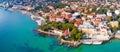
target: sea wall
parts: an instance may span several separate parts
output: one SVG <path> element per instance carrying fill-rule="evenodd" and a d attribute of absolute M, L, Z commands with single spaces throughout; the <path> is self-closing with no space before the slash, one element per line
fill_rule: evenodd
<path fill-rule="evenodd" d="M 60 39 L 60 45 L 65 44 L 67 44 L 69 46 L 76 47 L 80 45 L 81 44 L 83 43 L 76 41 L 69 41 L 62 39 Z"/>

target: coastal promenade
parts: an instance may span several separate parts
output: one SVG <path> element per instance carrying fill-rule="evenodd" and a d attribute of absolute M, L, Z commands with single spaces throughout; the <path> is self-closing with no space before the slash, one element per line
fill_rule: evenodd
<path fill-rule="evenodd" d="M 107 40 L 103 40 L 91 39 L 82 39 L 79 41 L 71 41 L 65 40 L 61 38 L 60 39 L 61 35 L 55 33 L 44 31 L 40 29 L 38 29 L 36 30 L 35 31 L 41 34 L 43 34 L 49 36 L 54 36 L 59 38 L 60 40 L 60 45 L 65 44 L 69 46 L 76 47 L 82 44 L 95 45 L 100 45 L 106 42 L 107 42 L 113 38 L 115 37 L 113 36 L 108 37 L 111 39 Z"/>
<path fill-rule="evenodd" d="M 61 35 L 49 32 L 41 30 L 42 29 L 39 29 L 35 30 L 35 31 L 41 34 L 43 34 L 49 36 L 57 36 L 60 40 L 60 45 L 65 44 L 67 44 L 69 46 L 76 47 L 80 45 L 81 43 L 82 45 L 82 42 L 74 41 L 68 41 L 60 38 L 61 36 Z"/>

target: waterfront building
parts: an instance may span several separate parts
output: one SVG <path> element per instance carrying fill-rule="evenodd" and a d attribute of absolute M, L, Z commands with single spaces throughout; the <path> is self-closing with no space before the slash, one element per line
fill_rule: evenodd
<path fill-rule="evenodd" d="M 120 10 L 116 10 L 114 11 L 116 15 L 119 15 L 120 14 Z"/>
<path fill-rule="evenodd" d="M 63 31 L 61 30 L 53 30 L 53 34 L 54 33 L 61 36 L 63 35 Z"/>
<path fill-rule="evenodd" d="M 65 38 L 69 38 L 70 36 L 70 32 L 68 28 L 67 30 L 65 30 L 63 34 L 64 34 Z"/>
<path fill-rule="evenodd" d="M 74 24 L 74 26 L 79 27 L 79 25 L 83 24 L 82 23 L 82 21 L 76 21 Z"/>
<path fill-rule="evenodd" d="M 93 18 L 95 16 L 93 14 L 89 14 L 88 13 L 87 18 Z"/>

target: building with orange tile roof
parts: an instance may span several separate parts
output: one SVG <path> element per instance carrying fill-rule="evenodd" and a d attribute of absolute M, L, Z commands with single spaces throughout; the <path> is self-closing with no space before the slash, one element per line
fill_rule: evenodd
<path fill-rule="evenodd" d="M 60 16 L 58 16 L 57 15 L 56 22 L 64 22 L 64 17 Z"/>
<path fill-rule="evenodd" d="M 71 34 L 70 33 L 70 32 L 68 28 L 67 30 L 65 30 L 63 34 L 66 36 Z"/>
<path fill-rule="evenodd" d="M 50 21 L 56 21 L 56 17 L 58 17 L 54 14 L 52 15 L 50 15 L 49 18 Z"/>
<path fill-rule="evenodd" d="M 89 14 L 88 13 L 87 18 L 93 18 L 95 16 L 93 14 Z"/>
<path fill-rule="evenodd" d="M 74 24 L 74 26 L 79 27 L 80 24 L 82 24 L 82 21 L 76 21 Z"/>
<path fill-rule="evenodd" d="M 66 19 L 70 19 L 72 16 L 72 14 L 67 12 L 64 12 L 60 15 Z"/>

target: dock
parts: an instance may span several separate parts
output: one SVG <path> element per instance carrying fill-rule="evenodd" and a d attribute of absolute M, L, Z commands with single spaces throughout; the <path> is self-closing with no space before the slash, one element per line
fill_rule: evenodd
<path fill-rule="evenodd" d="M 52 36 L 61 37 L 60 35 L 55 33 L 44 31 L 40 29 L 36 30 L 35 31 L 37 32 L 48 36 Z"/>
<path fill-rule="evenodd" d="M 75 41 L 69 41 L 62 39 L 60 39 L 60 45 L 65 44 L 67 44 L 69 46 L 76 47 L 82 44 L 81 42 Z"/>
<path fill-rule="evenodd" d="M 93 39 L 85 39 L 81 40 L 82 42 L 82 44 L 89 44 L 96 45 L 100 45 L 105 41 Z"/>

